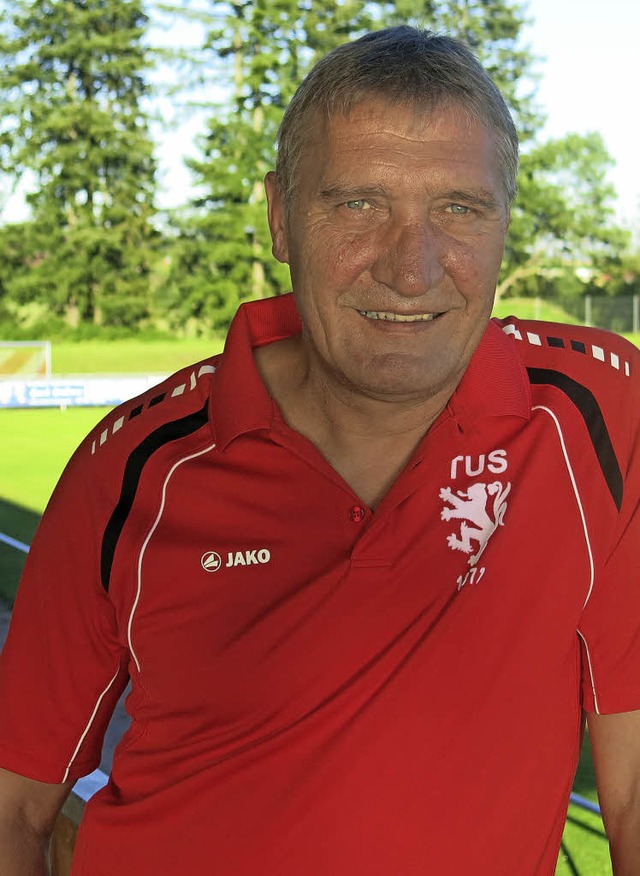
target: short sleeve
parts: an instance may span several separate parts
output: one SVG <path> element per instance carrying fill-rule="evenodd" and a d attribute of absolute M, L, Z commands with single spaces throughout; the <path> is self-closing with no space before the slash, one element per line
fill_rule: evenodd
<path fill-rule="evenodd" d="M 73 457 L 54 492 L 35 535 L 18 590 L 7 641 L 0 657 L 0 766 L 39 781 L 58 783 L 83 776 L 98 767 L 105 728 L 127 679 L 126 652 L 119 640 L 114 606 L 99 582 L 98 545 L 101 522 L 91 484 L 82 476 L 82 448 Z"/>
<path fill-rule="evenodd" d="M 592 594 L 584 610 L 579 629 L 583 647 L 583 701 L 585 710 L 604 714 L 640 710 L 640 398 L 638 374 L 639 364 L 636 358 L 636 376 L 623 413 L 627 422 L 622 441 L 621 468 L 624 486 L 622 503 L 608 556 L 601 570 L 597 570 Z"/>

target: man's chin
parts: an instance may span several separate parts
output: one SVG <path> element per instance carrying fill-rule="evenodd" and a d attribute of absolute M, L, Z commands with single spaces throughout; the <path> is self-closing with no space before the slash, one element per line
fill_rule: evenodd
<path fill-rule="evenodd" d="M 390 367 L 389 364 L 383 367 L 372 365 L 343 376 L 343 385 L 350 390 L 353 394 L 390 403 L 427 402 L 433 398 L 442 396 L 450 386 L 450 395 L 454 391 L 459 379 L 457 371 L 454 373 L 447 369 L 444 373 L 439 370 L 430 369 L 425 365 L 408 369 L 405 362 L 405 367 Z"/>

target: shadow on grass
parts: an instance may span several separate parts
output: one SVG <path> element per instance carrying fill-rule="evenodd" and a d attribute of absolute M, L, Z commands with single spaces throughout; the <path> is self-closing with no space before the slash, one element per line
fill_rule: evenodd
<path fill-rule="evenodd" d="M 0 499 L 0 532 L 26 544 L 30 544 L 40 519 L 40 514 L 16 504 Z M 4 606 L 11 607 L 14 599 L 18 583 L 26 557 L 25 553 L 0 541 L 0 600 Z"/>
<path fill-rule="evenodd" d="M 606 834 L 602 826 L 593 826 L 589 824 L 583 819 L 576 817 L 569 813 L 567 817 L 567 822 L 576 825 L 588 833 L 603 839 L 606 839 Z"/>
<path fill-rule="evenodd" d="M 589 736 L 588 732 L 586 732 L 573 787 L 574 792 L 595 801 L 596 799 L 596 782 L 590 747 Z"/>
<path fill-rule="evenodd" d="M 569 870 L 570 870 L 571 876 L 581 876 L 581 875 L 571 854 L 564 841 L 563 841 L 561 845 L 561 852 L 563 856 L 564 862 Z"/>

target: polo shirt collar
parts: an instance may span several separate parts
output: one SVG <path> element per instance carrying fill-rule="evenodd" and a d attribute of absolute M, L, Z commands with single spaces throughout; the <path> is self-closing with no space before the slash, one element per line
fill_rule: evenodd
<path fill-rule="evenodd" d="M 463 430 L 471 429 L 480 417 L 513 416 L 529 419 L 531 415 L 531 399 L 530 382 L 524 365 L 518 353 L 513 339 L 505 334 L 493 319 L 488 325 L 460 383 L 446 407 Z"/>
<path fill-rule="evenodd" d="M 222 355 L 216 369 L 216 377 L 212 382 L 211 400 L 212 422 L 218 448 L 222 450 L 239 435 L 261 429 L 269 429 L 279 415 L 277 407 L 268 392 L 259 374 L 253 358 L 253 349 L 301 333 L 301 324 L 292 293 L 281 296 L 249 302 L 240 305 L 231 323 Z"/>
<path fill-rule="evenodd" d="M 240 306 L 231 324 L 223 352 L 218 364 L 211 394 L 212 418 L 218 447 L 222 450 L 239 435 L 256 430 L 271 428 L 280 413 L 264 385 L 253 360 L 253 349 L 301 333 L 301 324 L 292 293 L 282 296 L 245 303 Z M 472 428 L 479 417 L 509 415 L 529 418 L 531 409 L 530 388 L 525 369 L 511 338 L 505 335 L 496 323 L 490 322 L 458 387 L 447 405 L 447 409 L 463 431 Z"/>

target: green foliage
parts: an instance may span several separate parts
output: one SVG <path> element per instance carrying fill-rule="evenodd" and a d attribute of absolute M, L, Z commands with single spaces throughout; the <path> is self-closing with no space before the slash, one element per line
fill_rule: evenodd
<path fill-rule="evenodd" d="M 141 108 L 147 89 L 142 74 L 148 62 L 142 40 L 148 20 L 138 0 L 8 0 L 0 34 L 0 107 L 4 121 L 0 131 L 0 169 L 17 177 L 28 171 L 37 181 L 28 197 L 33 219 L 17 228 L 5 227 L 1 232 L 0 290 L 18 304 L 45 300 L 54 313 L 74 322 L 87 321 L 108 325 L 129 325 L 149 315 L 149 261 L 155 233 L 152 226 L 155 165 L 147 118 Z"/>
<path fill-rule="evenodd" d="M 502 279 L 497 293 L 544 295 L 553 290 L 556 294 L 575 295 L 592 290 L 588 278 L 604 277 L 620 260 L 628 245 L 628 235 L 614 224 L 612 203 L 615 193 L 605 176 L 612 162 L 598 133 L 581 134 L 571 133 L 562 138 L 531 145 L 522 155 L 519 179 L 519 193 L 513 208 Z"/>

